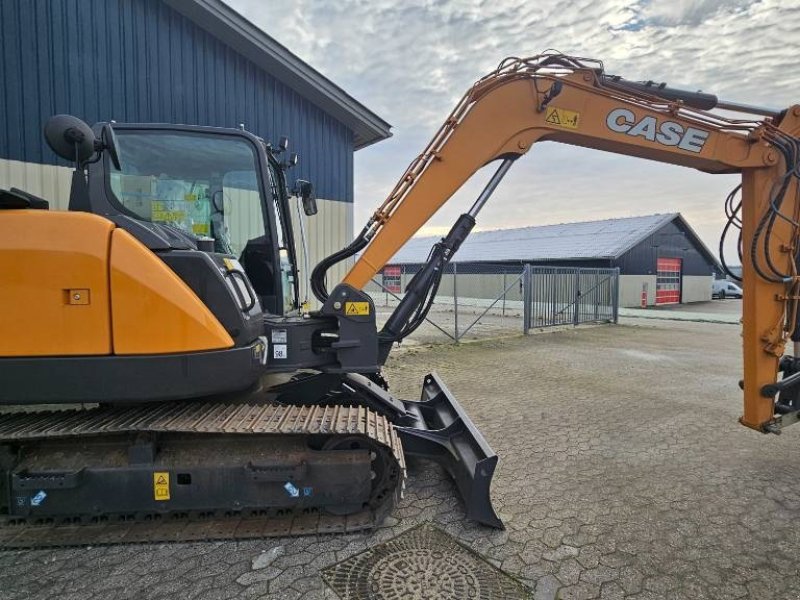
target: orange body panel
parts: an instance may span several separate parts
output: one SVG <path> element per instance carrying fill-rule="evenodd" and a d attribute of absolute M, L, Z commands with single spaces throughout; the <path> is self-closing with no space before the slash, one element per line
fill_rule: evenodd
<path fill-rule="evenodd" d="M 129 234 L 103 217 L 81 212 L 63 212 L 36 210 L 3 210 L 0 214 L 0 270 L 3 274 L 3 292 L 0 296 L 0 356 L 53 356 L 181 353 L 233 347 L 233 341 L 217 319 L 194 293 L 166 264 Z"/>
<path fill-rule="evenodd" d="M 113 324 L 114 354 L 148 354 L 190 352 L 234 347 L 234 341 L 213 314 L 188 286 L 161 260 L 125 230 L 114 229 L 111 241 L 110 272 Z"/>
<path fill-rule="evenodd" d="M 0 271 L 3 275 L 2 293 L 0 297 L 0 356 L 98 355 L 110 353 L 112 348 L 109 303 L 109 286 L 107 265 L 108 249 L 114 224 L 103 218 L 85 213 L 71 213 L 36 210 L 5 210 L 0 213 Z"/>

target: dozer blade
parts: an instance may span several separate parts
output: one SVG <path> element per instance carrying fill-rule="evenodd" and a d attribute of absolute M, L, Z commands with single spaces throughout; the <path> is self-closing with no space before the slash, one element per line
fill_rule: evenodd
<path fill-rule="evenodd" d="M 491 502 L 490 489 L 498 458 L 483 436 L 435 371 L 424 378 L 420 402 L 402 401 L 409 417 L 413 418 L 413 425 L 395 425 L 395 430 L 399 433 L 405 454 L 435 461 L 442 465 L 454 479 L 466 506 L 466 515 L 470 519 L 495 528 L 504 529 L 504 525 L 495 512 Z"/>
<path fill-rule="evenodd" d="M 491 483 L 498 458 L 470 418 L 436 373 L 431 373 L 424 377 L 421 401 L 407 401 L 396 398 L 380 385 L 364 375 L 352 373 L 339 374 L 317 373 L 302 376 L 269 389 L 276 395 L 276 401 L 284 404 L 309 405 L 336 403 L 345 405 L 360 404 L 386 417 L 393 425 L 400 438 L 405 454 L 435 461 L 442 465 L 454 479 L 466 506 L 467 517 L 488 526 L 503 529 L 503 524 L 493 509 L 490 496 Z"/>

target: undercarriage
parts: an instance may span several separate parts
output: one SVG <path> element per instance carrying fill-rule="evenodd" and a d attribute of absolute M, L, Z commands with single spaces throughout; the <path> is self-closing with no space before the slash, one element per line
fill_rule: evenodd
<path fill-rule="evenodd" d="M 308 403 L 292 402 L 293 396 L 320 384 L 330 385 L 329 376 L 308 375 L 249 398 L 244 402 L 179 402 L 157 406 L 117 406 L 11 413 L 0 418 L 0 505 L 4 517 L 0 531 L 0 547 L 22 547 L 225 539 L 360 531 L 377 526 L 402 498 L 406 477 L 405 454 L 437 460 L 453 477 L 465 501 L 467 516 L 492 526 L 503 527 L 490 505 L 489 488 L 497 458 L 435 374 L 426 376 L 421 402 L 395 400 L 380 386 L 361 376 L 340 376 L 340 385 L 322 399 L 307 395 Z"/>

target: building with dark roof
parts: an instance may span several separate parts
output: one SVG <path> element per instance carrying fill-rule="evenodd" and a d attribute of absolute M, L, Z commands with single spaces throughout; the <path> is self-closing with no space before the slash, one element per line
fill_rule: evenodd
<path fill-rule="evenodd" d="M 712 281 L 722 270 L 716 258 L 679 213 L 644 216 L 472 233 L 453 259 L 460 264 L 469 263 L 473 273 L 482 266 L 487 273 L 500 266 L 520 265 L 526 263 L 535 265 L 606 268 L 620 268 L 620 306 L 634 306 L 692 302 L 710 300 Z M 388 265 L 416 265 L 424 262 L 432 246 L 439 238 L 413 238 L 393 258 Z"/>
<path fill-rule="evenodd" d="M 43 123 L 53 114 L 70 113 L 88 122 L 107 121 L 142 123 L 159 122 L 245 128 L 269 141 L 288 135 L 291 150 L 301 155 L 295 176 L 314 182 L 321 213 L 310 221 L 311 262 L 344 245 L 353 236 L 353 152 L 390 136 L 390 125 L 292 52 L 220 0 L 50 0 L 43 2 L 4 0 L 0 4 L 0 77 L 5 85 L 0 101 L 0 188 L 19 187 L 50 200 L 52 208 L 67 208 L 71 169 L 48 148 L 42 136 Z"/>

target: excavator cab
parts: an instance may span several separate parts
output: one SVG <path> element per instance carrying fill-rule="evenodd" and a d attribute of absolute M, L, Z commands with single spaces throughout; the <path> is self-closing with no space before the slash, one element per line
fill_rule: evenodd
<path fill-rule="evenodd" d="M 94 179 L 100 180 L 95 187 L 107 208 L 134 219 L 170 230 L 195 244 L 198 248 L 239 261 L 251 286 L 238 282 L 243 294 L 253 293 L 262 309 L 269 314 L 283 315 L 298 311 L 298 292 L 296 259 L 283 164 L 278 162 L 270 146 L 251 134 L 240 130 L 193 127 L 114 124 L 119 169 L 108 156 L 89 167 L 90 191 Z"/>
<path fill-rule="evenodd" d="M 20 270 L 18 281 L 4 303 L 0 321 L 6 342 L 0 350 L 0 375 L 6 383 L 0 395 L 0 404 L 157 401 L 207 397 L 215 394 L 241 391 L 258 385 L 266 371 L 285 371 L 283 364 L 268 365 L 265 319 L 299 318 L 297 265 L 285 174 L 292 161 L 277 161 L 287 144 L 276 149 L 244 130 L 179 125 L 98 123 L 92 128 L 73 116 L 59 115 L 48 120 L 44 135 L 56 154 L 75 163 L 68 211 L 6 210 L 0 223 L 6 241 L 0 251 L 12 270 L 24 253 L 21 246 L 34 245 L 42 263 Z M 85 304 L 64 306 L 61 295 Z M 19 240 L 11 233 L 24 231 L 28 236 Z M 42 381 L 32 391 L 30 381 Z"/>

